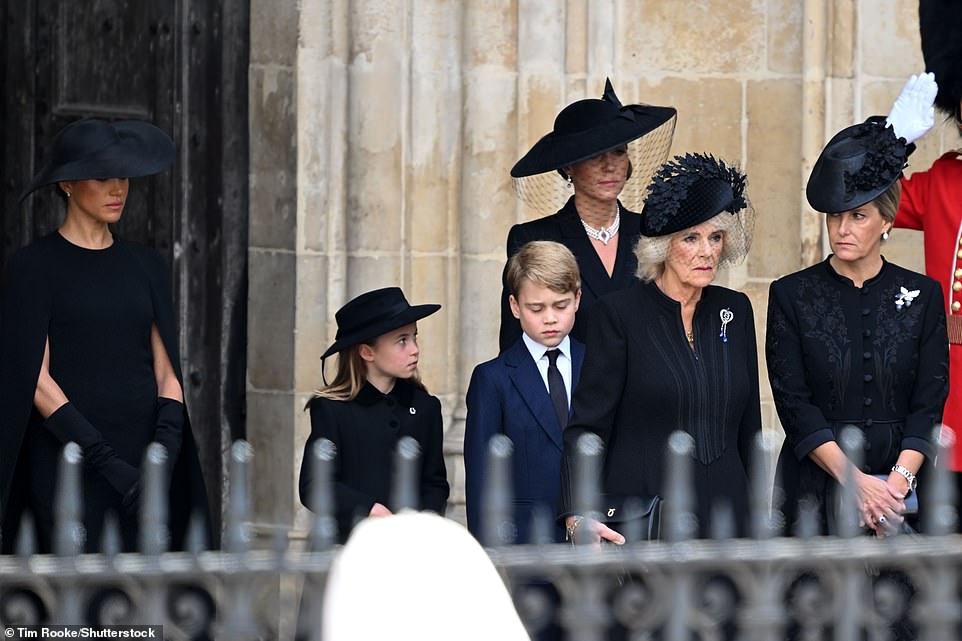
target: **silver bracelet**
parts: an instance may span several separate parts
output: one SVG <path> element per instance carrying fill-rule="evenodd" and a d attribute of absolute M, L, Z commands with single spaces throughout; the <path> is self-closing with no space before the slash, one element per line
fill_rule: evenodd
<path fill-rule="evenodd" d="M 891 471 L 901 475 L 905 478 L 908 483 L 910 493 L 915 491 L 917 486 L 917 476 L 905 467 L 899 464 L 895 464 L 891 469 Z"/>

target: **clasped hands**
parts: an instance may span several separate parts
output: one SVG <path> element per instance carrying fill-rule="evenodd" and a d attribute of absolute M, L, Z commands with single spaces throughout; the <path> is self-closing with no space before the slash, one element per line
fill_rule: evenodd
<path fill-rule="evenodd" d="M 859 525 L 873 530 L 877 536 L 882 537 L 897 534 L 904 519 L 903 515 L 906 508 L 904 501 L 908 492 L 907 481 L 900 475 L 892 473 L 887 480 L 881 480 L 873 475 L 857 472 L 854 481 L 859 507 Z"/>

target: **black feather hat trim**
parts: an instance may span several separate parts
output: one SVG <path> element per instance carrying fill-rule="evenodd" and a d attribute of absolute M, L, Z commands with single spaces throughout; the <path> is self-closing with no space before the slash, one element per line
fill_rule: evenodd
<path fill-rule="evenodd" d="M 896 137 L 891 126 L 886 126 L 883 120 L 873 118 L 865 122 L 848 127 L 837 133 L 823 149 L 813 169 L 806 188 L 806 194 L 809 204 L 817 211 L 825 213 L 836 213 L 853 209 L 873 200 L 886 191 L 901 175 L 907 159 L 915 147 L 901 138 Z"/>
<path fill-rule="evenodd" d="M 652 180 L 643 213 L 642 234 L 651 237 L 668 235 L 699 224 L 725 211 L 735 215 L 747 206 L 745 191 L 747 179 L 744 173 L 709 154 L 689 153 L 675 158 L 663 165 Z"/>

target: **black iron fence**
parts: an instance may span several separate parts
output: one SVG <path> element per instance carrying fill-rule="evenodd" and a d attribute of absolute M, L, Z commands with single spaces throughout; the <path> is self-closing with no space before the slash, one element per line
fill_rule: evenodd
<path fill-rule="evenodd" d="M 938 470 L 921 534 L 874 539 L 860 534 L 853 491 L 842 492 L 838 537 L 815 537 L 814 513 L 802 518 L 794 537 L 784 538 L 778 511 L 769 508 L 770 486 L 761 483 L 753 490 L 750 539 L 729 539 L 733 514 L 717 513 L 713 540 L 692 540 L 691 438 L 680 431 L 669 440 L 663 540 L 622 546 L 508 545 L 515 529 L 511 521 L 510 442 L 497 436 L 490 445 L 485 536 L 490 557 L 512 592 L 518 610 L 533 637 L 554 626 L 564 630 L 565 638 L 588 641 L 617 637 L 628 639 L 781 641 L 785 639 L 853 641 L 916 638 L 931 641 L 962 640 L 962 536 L 953 534 L 957 512 L 950 480 Z M 29 517 L 22 524 L 13 556 L 0 556 L 0 628 L 42 624 L 163 624 L 168 639 L 322 639 L 323 591 L 330 565 L 338 553 L 331 483 L 316 483 L 312 499 L 313 515 L 306 545 L 294 548 L 286 531 L 278 529 L 271 549 L 251 549 L 249 467 L 253 452 L 246 442 L 236 442 L 231 451 L 230 498 L 222 550 L 204 550 L 199 525 L 185 552 L 167 552 L 164 450 L 157 444 L 147 450 L 140 553 L 118 553 L 120 536 L 108 523 L 100 554 L 83 554 L 82 499 L 79 487 L 82 458 L 79 448 L 71 443 L 64 450 L 60 466 L 53 555 L 37 554 Z M 600 444 L 587 435 L 580 445 L 577 504 L 590 517 L 598 505 L 597 471 L 602 455 Z M 418 444 L 405 440 L 398 446 L 394 506 L 417 508 Z M 764 434 L 757 442 L 754 478 L 770 478 L 775 444 Z M 319 441 L 311 451 L 317 479 L 329 479 L 335 454 L 332 443 Z M 535 540 L 550 541 L 553 515 L 544 513 L 533 527 Z M 855 430 L 842 434 L 843 449 L 857 461 L 860 435 Z"/>

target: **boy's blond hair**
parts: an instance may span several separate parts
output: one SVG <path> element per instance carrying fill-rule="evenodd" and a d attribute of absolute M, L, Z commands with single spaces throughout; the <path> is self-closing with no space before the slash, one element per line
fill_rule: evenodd
<path fill-rule="evenodd" d="M 577 293 L 581 288 L 580 272 L 577 261 L 571 251 L 563 244 L 552 241 L 533 241 L 524 245 L 509 259 L 505 276 L 505 283 L 508 293 L 517 299 L 519 291 L 526 280 L 561 294 L 570 292 Z"/>

